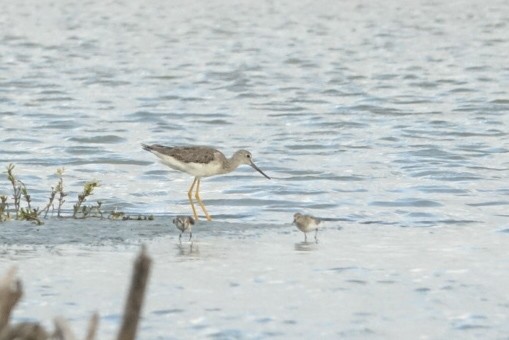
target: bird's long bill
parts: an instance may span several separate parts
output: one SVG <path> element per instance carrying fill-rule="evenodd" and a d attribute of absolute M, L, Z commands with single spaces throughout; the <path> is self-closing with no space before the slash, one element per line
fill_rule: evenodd
<path fill-rule="evenodd" d="M 252 162 L 249 164 L 256 170 L 268 179 L 272 179 L 267 175 Z"/>

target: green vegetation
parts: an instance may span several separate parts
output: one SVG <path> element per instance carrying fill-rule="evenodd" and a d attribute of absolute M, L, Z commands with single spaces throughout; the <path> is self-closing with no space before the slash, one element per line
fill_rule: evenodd
<path fill-rule="evenodd" d="M 39 218 L 39 208 L 32 208 L 31 203 L 31 197 L 25 184 L 15 176 L 13 171 L 15 167 L 14 164 L 10 164 L 7 168 L 7 176 L 12 186 L 13 190 L 13 196 L 15 212 L 15 219 L 20 220 L 32 221 L 39 225 L 43 223 Z M 25 201 L 27 206 L 23 207 L 21 205 L 21 201 L 22 197 Z"/>
<path fill-rule="evenodd" d="M 7 203 L 7 196 L 3 195 L 1 196 L 0 197 L 0 222 L 2 222 L 10 220 L 10 216 L 8 212 L 7 211 L 8 204 Z"/>
<path fill-rule="evenodd" d="M 90 181 L 85 183 L 82 193 L 79 194 L 77 203 L 73 206 L 73 218 L 84 218 L 93 216 L 94 217 L 102 217 L 103 215 L 100 208 L 103 203 L 98 201 L 96 205 L 88 206 L 83 205 L 87 198 L 92 195 L 95 188 L 99 186 L 99 183 L 96 181 Z"/>
<path fill-rule="evenodd" d="M 64 202 L 65 202 L 64 197 L 68 195 L 63 190 L 64 187 L 63 182 L 63 176 L 64 168 L 58 168 L 56 173 L 59 179 L 57 184 L 53 187 L 52 187 L 48 204 L 41 210 L 41 213 L 44 212 L 44 218 L 46 218 L 51 207 L 53 213 L 54 211 L 54 201 L 58 194 L 57 217 L 61 217 L 61 209 Z"/>
<path fill-rule="evenodd" d="M 64 168 L 59 168 L 56 173 L 58 180 L 55 186 L 52 187 L 47 204 L 41 209 L 32 207 L 32 200 L 27 187 L 14 173 L 15 165 L 10 163 L 7 167 L 7 179 L 11 184 L 13 193 L 12 198 L 12 208 L 14 209 L 9 210 L 8 196 L 4 195 L 0 195 L 0 222 L 14 220 L 31 221 L 38 225 L 44 224 L 40 218 L 46 218 L 49 212 L 55 214 L 55 205 L 57 205 L 56 210 L 57 217 L 62 218 L 62 208 L 67 194 L 64 190 L 64 183 L 63 178 Z M 73 213 L 72 217 L 76 219 L 83 219 L 91 217 L 103 218 L 102 202 L 98 201 L 95 204 L 89 205 L 84 204 L 100 185 L 99 181 L 93 180 L 85 183 L 82 191 L 78 196 L 77 201 L 73 207 Z M 146 216 L 140 215 L 132 217 L 114 209 L 108 216 L 109 219 L 116 220 L 154 220 L 152 215 Z"/>
<path fill-rule="evenodd" d="M 115 209 L 108 215 L 108 219 L 115 220 L 124 220 L 122 221 L 131 220 L 143 221 L 150 220 L 154 220 L 154 219 L 153 215 L 147 215 L 149 216 L 143 215 L 139 215 L 135 216 L 127 215 L 123 212 L 122 211 L 118 211 Z"/>

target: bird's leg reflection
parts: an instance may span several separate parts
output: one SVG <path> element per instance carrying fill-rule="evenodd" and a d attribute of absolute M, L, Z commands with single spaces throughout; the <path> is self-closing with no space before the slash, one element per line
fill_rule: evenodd
<path fill-rule="evenodd" d="M 178 251 L 178 256 L 191 257 L 195 257 L 199 256 L 199 247 L 193 242 L 192 242 L 188 245 L 184 245 L 181 243 L 177 245 Z"/>
<path fill-rule="evenodd" d="M 305 242 L 299 242 L 294 244 L 294 248 L 296 251 L 300 251 L 307 252 L 314 251 L 318 250 L 318 243 L 313 242 L 309 242 L 303 241 Z"/>

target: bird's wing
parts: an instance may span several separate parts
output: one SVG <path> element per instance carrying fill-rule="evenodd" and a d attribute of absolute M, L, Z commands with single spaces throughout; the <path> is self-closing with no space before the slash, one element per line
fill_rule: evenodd
<path fill-rule="evenodd" d="M 207 163 L 211 162 L 214 158 L 214 154 L 216 150 L 211 148 L 205 147 L 196 146 L 174 147 L 169 147 L 155 144 L 149 148 L 157 153 L 175 158 L 177 160 L 186 163 Z"/>

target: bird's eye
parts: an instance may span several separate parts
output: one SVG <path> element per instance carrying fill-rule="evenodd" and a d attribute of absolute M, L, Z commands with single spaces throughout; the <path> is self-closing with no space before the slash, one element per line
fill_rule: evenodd
<path fill-rule="evenodd" d="M 249 154 L 248 153 L 246 157 L 248 158 L 251 158 L 251 155 Z"/>

